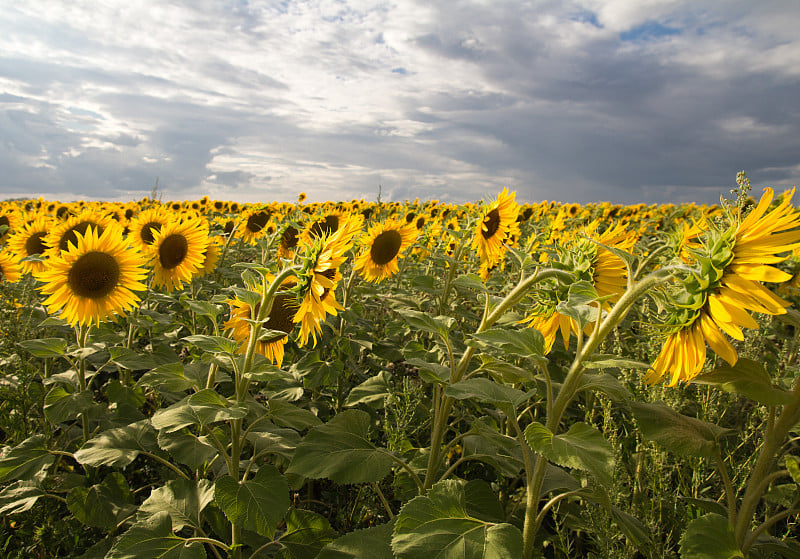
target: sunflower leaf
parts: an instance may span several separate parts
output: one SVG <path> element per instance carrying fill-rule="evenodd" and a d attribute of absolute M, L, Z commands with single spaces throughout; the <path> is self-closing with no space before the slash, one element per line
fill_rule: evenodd
<path fill-rule="evenodd" d="M 341 484 L 349 484 L 382 481 L 391 471 L 393 460 L 386 451 L 378 448 L 369 439 L 368 434 L 371 421 L 370 416 L 364 411 L 351 409 L 339 413 L 330 422 L 312 428 L 297 448 L 287 473 L 296 474 L 313 479 L 326 478 Z"/>
<path fill-rule="evenodd" d="M 106 556 L 107 559 L 205 559 L 206 555 L 203 544 L 198 542 L 188 543 L 186 539 L 175 535 L 172 531 L 170 517 L 167 512 L 163 511 L 157 513 L 150 517 L 135 524 L 119 538 Z"/>
<path fill-rule="evenodd" d="M 207 425 L 217 422 L 244 418 L 247 414 L 247 408 L 242 405 L 231 405 L 229 401 L 221 396 L 212 389 L 203 389 L 166 408 L 158 410 L 151 418 L 152 425 L 157 429 L 172 432 L 193 425 Z"/>
<path fill-rule="evenodd" d="M 483 521 L 468 515 L 464 490 L 456 480 L 445 480 L 434 485 L 426 496 L 419 496 L 406 503 L 396 518 L 392 539 L 392 549 L 396 555 L 408 559 L 429 559 L 433 557 L 452 559 L 464 557 L 477 558 L 521 557 L 523 552 L 522 535 L 518 528 L 506 523 L 497 524 Z"/>
<path fill-rule="evenodd" d="M 493 347 L 514 355 L 525 357 L 544 357 L 544 337 L 537 329 L 527 328 L 519 330 L 509 330 L 502 328 L 493 328 L 471 336 L 472 340 L 467 344 L 476 347 Z"/>
<path fill-rule="evenodd" d="M 193 335 L 182 338 L 183 340 L 193 344 L 202 350 L 212 353 L 219 353 L 234 354 L 236 350 L 237 344 L 234 340 L 220 336 L 198 335 Z"/>
<path fill-rule="evenodd" d="M 246 529 L 254 531 L 261 535 L 272 538 L 278 524 L 283 518 L 290 505 L 288 481 L 274 466 L 266 464 L 261 466 L 255 476 L 243 481 L 238 481 L 231 476 L 225 475 L 217 479 L 214 488 L 214 499 L 231 523 L 239 523 Z"/>
<path fill-rule="evenodd" d="M 93 466 L 115 466 L 124 467 L 128 465 L 143 451 L 153 452 L 158 450 L 155 431 L 147 419 L 129 425 L 104 431 L 87 441 L 74 455 L 75 459 L 81 464 Z"/>
<path fill-rule="evenodd" d="M 162 511 L 168 512 L 172 522 L 172 530 L 177 531 L 186 526 L 194 528 L 202 528 L 201 512 L 214 500 L 214 484 L 208 480 L 190 480 L 182 478 L 166 481 L 166 484 L 153 490 L 150 495 L 139 507 L 140 518 L 148 517 Z"/>
<path fill-rule="evenodd" d="M 746 358 L 740 358 L 734 366 L 726 365 L 721 366 L 708 373 L 695 377 L 692 383 L 713 385 L 726 392 L 739 394 L 763 404 L 770 405 L 783 405 L 793 403 L 797 399 L 791 392 L 773 385 L 769 374 L 762 364 Z"/>
<path fill-rule="evenodd" d="M 195 381 L 185 376 L 184 365 L 180 362 L 167 363 L 152 369 L 146 373 L 137 381 L 137 385 L 144 386 L 157 389 L 161 391 L 176 392 L 182 392 L 193 387 L 200 388 Z"/>
<path fill-rule="evenodd" d="M 39 498 L 47 493 L 40 487 L 38 483 L 31 481 L 17 481 L 7 486 L 0 491 L 0 515 L 7 515 L 20 513 L 30 510 Z"/>
<path fill-rule="evenodd" d="M 90 487 L 76 487 L 71 490 L 66 499 L 68 508 L 73 515 L 85 525 L 93 527 L 108 529 L 115 528 L 122 519 L 126 518 L 136 511 L 136 507 L 132 502 L 132 496 L 125 477 L 120 472 L 112 472 L 100 484 L 96 484 Z"/>
<path fill-rule="evenodd" d="M 36 357 L 44 358 L 61 356 L 66 354 L 66 350 L 68 345 L 66 340 L 62 338 L 43 338 L 39 339 L 25 340 L 17 342 L 23 348 Z"/>
<path fill-rule="evenodd" d="M 353 388 L 350 392 L 344 404 L 345 407 L 352 407 L 361 404 L 382 404 L 387 396 L 390 394 L 390 387 L 389 382 L 391 378 L 391 374 L 386 371 L 382 371 Z"/>
<path fill-rule="evenodd" d="M 689 523 L 680 541 L 680 551 L 682 559 L 732 559 L 744 557 L 736 542 L 733 530 L 726 517 L 713 513 L 709 513 L 693 520 Z"/>
<path fill-rule="evenodd" d="M 92 407 L 93 403 L 93 392 L 88 390 L 76 392 L 69 392 L 64 385 L 59 385 L 51 389 L 45 397 L 43 409 L 46 419 L 52 423 L 59 423 L 74 420 L 82 413 Z"/>
<path fill-rule="evenodd" d="M 644 403 L 638 402 L 629 402 L 630 406 L 644 437 L 657 443 L 676 454 L 685 456 L 708 457 L 712 455 L 719 438 L 732 433 L 732 431 L 698 419 L 683 415 L 668 406 L 663 402 Z"/>
<path fill-rule="evenodd" d="M 324 546 L 334 540 L 338 534 L 330 525 L 327 519 L 319 514 L 307 510 L 291 507 L 286 515 L 286 531 L 280 536 L 279 540 L 283 547 L 274 557 L 278 559 L 316 559 Z"/>
<path fill-rule="evenodd" d="M 572 425 L 566 433 L 555 435 L 542 424 L 535 422 L 527 426 L 524 435 L 532 449 L 558 465 L 587 471 L 593 475 L 601 485 L 608 486 L 612 485 L 613 467 L 613 449 L 611 445 L 595 427 L 580 422 Z"/>
<path fill-rule="evenodd" d="M 315 559 L 358 559 L 366 557 L 373 559 L 395 559 L 391 547 L 391 541 L 394 522 L 384 524 L 350 532 L 327 544 Z"/>
<path fill-rule="evenodd" d="M 478 377 L 473 377 L 447 386 L 445 392 L 450 397 L 461 400 L 470 398 L 482 403 L 489 403 L 502 409 L 507 413 L 514 413 L 514 410 L 527 401 L 535 391 L 524 392 L 486 378 Z"/>
<path fill-rule="evenodd" d="M 31 480 L 52 464 L 56 458 L 48 450 L 46 446 L 45 435 L 41 434 L 36 434 L 4 453 L 0 459 L 0 483 L 15 480 Z"/>
<path fill-rule="evenodd" d="M 441 316 L 433 317 L 425 313 L 408 308 L 400 308 L 395 309 L 406 321 L 413 328 L 438 335 L 445 339 L 448 339 L 450 332 L 455 325 L 455 320 L 450 317 Z"/>

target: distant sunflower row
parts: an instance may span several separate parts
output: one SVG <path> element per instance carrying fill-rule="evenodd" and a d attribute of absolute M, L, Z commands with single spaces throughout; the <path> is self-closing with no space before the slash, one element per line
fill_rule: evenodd
<path fill-rule="evenodd" d="M 241 204 L 208 200 L 162 203 L 148 199 L 124 204 L 101 202 L 50 203 L 40 199 L 0 203 L 0 279 L 13 283 L 28 273 L 38 280 L 45 307 L 71 325 L 88 325 L 116 319 L 136 308 L 147 289 L 178 290 L 214 270 L 226 248 L 259 248 L 275 273 L 289 266 L 295 270 L 281 285 L 267 314 L 250 300 L 230 298 L 230 316 L 223 326 L 244 352 L 254 319 L 263 315 L 266 335 L 258 340 L 257 350 L 280 365 L 289 336 L 299 326 L 298 345 L 316 344 L 326 318 L 344 310 L 336 298 L 343 265 L 352 254 L 352 271 L 368 282 L 379 283 L 400 272 L 400 259 L 412 254 L 419 263 L 432 255 L 463 261 L 486 281 L 503 271 L 512 248 L 550 267 L 562 269 L 593 288 L 601 300 L 594 320 L 582 325 L 559 310 L 570 297 L 570 287 L 554 281 L 525 299 L 522 323 L 541 331 L 549 354 L 559 333 L 566 348 L 572 336 L 591 332 L 600 313 L 609 311 L 631 282 L 622 254 L 636 254 L 647 259 L 654 237 L 666 242 L 673 255 L 698 270 L 674 289 L 672 305 L 662 323 L 665 343 L 646 380 L 650 381 L 688 382 L 698 374 L 706 360 L 706 345 L 728 362 L 736 361 L 736 353 L 724 334 L 741 340 L 741 329 L 758 326 L 746 311 L 780 315 L 789 304 L 761 284 L 791 280 L 792 276 L 771 266 L 800 250 L 800 214 L 790 206 L 789 195 L 768 213 L 773 195 L 769 189 L 748 215 L 725 208 L 688 205 L 622 206 L 603 203 L 585 205 L 553 203 L 517 204 L 514 193 L 505 188 L 495 200 L 479 204 L 449 205 L 435 201 L 376 204 L 362 201 L 305 204 L 302 194 L 297 203 Z M 273 275 L 245 286 L 256 294 L 264 292 Z M 721 229 L 710 224 L 726 219 L 733 225 Z"/>

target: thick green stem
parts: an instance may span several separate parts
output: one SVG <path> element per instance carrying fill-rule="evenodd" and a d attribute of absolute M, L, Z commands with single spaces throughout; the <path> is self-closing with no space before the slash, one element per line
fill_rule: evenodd
<path fill-rule="evenodd" d="M 512 306 L 520 301 L 534 285 L 541 281 L 556 277 L 569 281 L 573 280 L 572 275 L 560 270 L 552 269 L 537 269 L 534 273 L 520 282 L 494 309 L 490 311 L 488 296 L 483 318 L 475 333 L 480 333 L 486 330 L 496 323 Z M 441 459 L 441 449 L 454 399 L 447 396 L 442 389 L 440 399 L 434 406 L 434 417 L 431 436 L 431 445 L 424 486 L 426 493 L 438 479 L 438 475 Z M 468 347 L 456 366 L 451 368 L 452 372 L 448 383 L 453 384 L 463 379 L 469 364 L 476 351 L 475 347 Z"/>
<path fill-rule="evenodd" d="M 776 455 L 789 431 L 800 419 L 800 379 L 798 379 L 793 390 L 796 400 L 784 407 L 780 415 L 765 435 L 765 438 L 757 459 L 751 471 L 734 526 L 734 533 L 737 543 L 741 548 L 744 544 L 756 509 L 767 487 L 762 482 L 770 475 L 775 463 Z"/>

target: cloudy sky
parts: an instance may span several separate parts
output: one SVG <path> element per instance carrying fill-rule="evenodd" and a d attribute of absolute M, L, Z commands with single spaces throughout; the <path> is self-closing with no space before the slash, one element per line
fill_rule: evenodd
<path fill-rule="evenodd" d="M 518 201 L 715 202 L 733 186 L 737 172 L 745 169 L 756 187 L 770 185 L 781 189 L 800 183 L 800 8 L 798 0 L 416 0 L 187 0 L 179 3 L 154 0 L 0 0 L 0 198 L 23 196 L 65 200 L 81 199 L 132 200 L 148 195 L 157 179 L 163 200 L 211 198 L 242 201 L 292 201 L 304 190 L 312 201 L 378 198 L 379 184 L 383 200 L 434 199 L 455 203 L 492 197 L 506 185 L 517 191 Z"/>

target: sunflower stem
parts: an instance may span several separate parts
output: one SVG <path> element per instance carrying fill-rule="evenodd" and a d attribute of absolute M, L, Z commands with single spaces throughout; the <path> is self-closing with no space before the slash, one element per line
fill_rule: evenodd
<path fill-rule="evenodd" d="M 520 301 L 532 287 L 541 281 L 555 277 L 559 277 L 572 282 L 573 276 L 566 272 L 555 269 L 536 269 L 531 275 L 520 282 L 494 309 L 490 309 L 490 298 L 486 296 L 486 305 L 482 319 L 475 333 L 480 333 L 486 330 L 496 323 L 512 306 Z M 454 400 L 442 390 L 440 398 L 435 398 L 434 405 L 434 416 L 431 435 L 431 444 L 423 491 L 427 492 L 437 480 L 442 458 L 442 445 L 447 428 L 450 413 Z M 463 379 L 470 362 L 476 351 L 475 347 L 468 347 L 456 366 L 451 368 L 452 372 L 448 384 L 453 384 Z"/>

